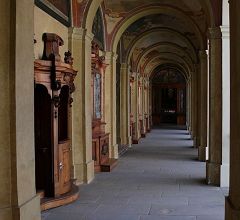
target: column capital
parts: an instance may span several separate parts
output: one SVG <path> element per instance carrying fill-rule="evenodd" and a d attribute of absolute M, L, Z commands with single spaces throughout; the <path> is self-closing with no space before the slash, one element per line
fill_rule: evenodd
<path fill-rule="evenodd" d="M 118 56 L 115 52 L 109 51 L 105 51 L 105 59 L 110 61 L 111 59 L 115 61 L 116 61 Z"/>
<path fill-rule="evenodd" d="M 222 34 L 221 29 L 220 27 L 212 27 L 214 28 L 209 28 L 208 31 L 209 35 L 209 39 L 221 39 L 222 38 Z"/>
<path fill-rule="evenodd" d="M 81 28 L 71 27 L 68 32 L 69 34 L 69 38 L 72 39 L 80 40 L 84 39 L 84 37 L 86 33 L 86 29 Z"/>
<path fill-rule="evenodd" d="M 199 52 L 199 56 L 200 60 L 205 59 L 207 59 L 207 54 L 206 50 L 200 50 Z"/>
<path fill-rule="evenodd" d="M 229 39 L 230 37 L 230 27 L 228 25 L 225 25 L 220 27 L 221 28 L 222 36 L 223 39 Z"/>
<path fill-rule="evenodd" d="M 130 66 L 126 63 L 121 63 L 121 69 L 128 69 L 129 67 Z"/>

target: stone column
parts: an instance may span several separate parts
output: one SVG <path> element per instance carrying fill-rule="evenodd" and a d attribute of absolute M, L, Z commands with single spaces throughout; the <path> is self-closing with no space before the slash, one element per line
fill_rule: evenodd
<path fill-rule="evenodd" d="M 139 138 L 144 137 L 143 133 L 142 132 L 142 127 L 144 123 L 143 124 L 144 118 L 144 110 L 143 106 L 144 96 L 144 81 L 142 76 L 139 76 L 138 89 L 139 89 L 138 94 L 138 107 L 139 113 L 138 111 L 139 117 L 139 122 L 138 120 L 139 126 L 139 131 L 138 129 L 139 137 Z M 142 124 L 140 124 L 140 121 L 142 121 Z"/>
<path fill-rule="evenodd" d="M 210 97 L 209 84 L 210 78 L 210 70 L 209 63 L 210 65 L 209 50 L 209 42 L 208 44 L 208 50 L 206 50 L 207 56 L 208 57 L 207 62 L 207 82 L 208 80 L 207 89 L 207 141 L 206 156 L 206 162 L 209 158 L 209 126 L 210 128 L 209 120 L 210 122 L 209 117 L 210 113 L 209 109 Z"/>
<path fill-rule="evenodd" d="M 74 92 L 73 97 L 74 101 L 73 106 L 73 112 L 72 116 L 73 120 L 72 131 L 73 164 L 73 170 L 74 178 L 76 178 L 78 184 L 83 182 L 88 183 L 92 181 L 94 177 L 94 162 L 92 159 L 92 109 L 91 84 L 91 44 L 93 37 L 92 33 L 88 33 L 87 30 L 80 28 L 71 28 L 69 31 L 69 47 L 71 51 L 74 58 L 74 68 L 78 70 L 78 74 L 75 80 L 76 91 Z"/>
<path fill-rule="evenodd" d="M 149 117 L 150 117 L 149 121 L 150 125 L 149 123 L 150 129 L 151 131 L 152 127 L 152 123 L 153 125 L 152 120 L 152 83 L 149 79 Z"/>
<path fill-rule="evenodd" d="M 197 147 L 197 73 L 195 69 L 195 72 L 192 72 L 191 83 L 191 136 L 194 142 L 194 147 Z"/>
<path fill-rule="evenodd" d="M 190 128 L 189 123 L 189 103 L 190 105 L 189 100 L 189 79 L 187 79 L 186 82 L 186 122 L 188 132 L 189 130 L 189 126 Z"/>
<path fill-rule="evenodd" d="M 1 32 L 0 39 L 0 44 L 1 48 L 0 55 L 0 98 L 1 102 L 0 109 L 0 187 L 0 219 L 7 220 L 41 220 L 40 207 L 40 198 L 36 195 L 35 176 L 34 124 L 34 45 L 33 47 L 34 25 L 33 10 L 34 4 L 32 0 L 18 1 L 1 0 L 0 3 L 0 28 Z"/>
<path fill-rule="evenodd" d="M 120 91 L 121 89 L 120 96 L 121 94 L 120 101 L 121 110 L 120 113 L 120 128 L 121 144 L 128 145 L 132 144 L 131 143 L 130 130 L 130 113 L 129 92 L 130 87 L 129 82 L 130 84 L 129 68 L 127 64 L 126 63 L 122 63 L 121 66 L 121 71 L 120 75 L 121 79 L 120 86 L 121 84 Z"/>
<path fill-rule="evenodd" d="M 146 101 L 147 99 L 146 104 L 146 111 L 148 119 L 147 120 L 147 132 L 150 132 L 150 128 L 151 130 L 150 125 L 150 97 L 151 99 L 150 94 L 150 87 L 149 78 L 147 78 L 146 81 L 147 90 L 146 91 Z"/>
<path fill-rule="evenodd" d="M 191 122 L 192 118 L 192 107 L 191 100 L 192 102 L 191 93 L 191 89 L 192 85 L 190 84 L 192 83 L 191 76 L 189 76 L 187 84 L 188 92 L 188 130 L 190 135 L 192 135 L 192 120 Z"/>
<path fill-rule="evenodd" d="M 146 93 L 147 95 L 147 88 L 146 79 L 147 78 L 143 77 L 142 93 L 142 113 L 143 117 L 142 115 L 143 121 L 143 131 L 141 135 L 142 137 L 146 137 L 147 129 L 147 125 L 146 121 L 147 115 L 146 106 L 147 102 L 147 98 Z"/>
<path fill-rule="evenodd" d="M 137 144 L 140 138 L 140 134 L 139 119 L 139 87 L 139 78 L 138 80 L 139 75 L 138 73 L 134 73 L 135 77 L 135 79 L 133 87 L 133 116 L 135 125 L 133 141 L 133 144 Z"/>
<path fill-rule="evenodd" d="M 196 140 L 194 146 L 199 149 L 201 137 L 201 105 L 201 66 L 200 64 L 196 64 L 195 66 L 196 70 L 196 87 L 197 92 L 196 103 L 196 117 L 197 115 L 196 122 Z"/>
<path fill-rule="evenodd" d="M 228 0 L 224 0 L 223 3 L 223 20 L 221 28 L 222 34 L 222 57 L 224 62 L 222 62 L 222 79 L 223 77 L 222 84 L 222 127 L 222 158 L 221 175 L 220 186 L 223 187 L 229 187 L 229 170 L 230 148 L 230 44 L 229 21 L 229 5 Z"/>
<path fill-rule="evenodd" d="M 236 220 L 240 219 L 240 177 L 239 173 L 240 169 L 240 137 L 239 133 L 240 129 L 240 85 L 240 48 L 239 40 L 240 38 L 240 13 L 239 15 L 240 1 L 238 0 L 229 0 L 230 8 L 230 58 L 231 56 L 230 65 L 230 132 L 230 182 L 229 195 L 226 199 L 226 205 L 225 220 Z"/>
<path fill-rule="evenodd" d="M 106 124 L 106 132 L 111 134 L 110 135 L 110 158 L 114 158 L 117 159 L 118 157 L 118 147 L 116 133 L 116 65 L 117 55 L 110 51 L 105 53 L 105 58 L 106 62 L 109 66 L 106 68 L 105 75 L 105 84 L 104 82 L 105 87 L 104 108 L 104 117 Z"/>
<path fill-rule="evenodd" d="M 200 137 L 200 144 L 198 150 L 198 157 L 200 161 L 206 161 L 206 157 L 207 137 L 207 107 L 208 107 L 207 103 L 207 99 L 208 91 L 207 92 L 208 86 L 208 77 L 207 60 L 207 56 L 206 51 L 200 51 L 199 54 L 200 63 L 200 67 L 201 71 L 200 70 L 201 89 L 200 97 L 201 99 L 201 105 L 199 106 L 201 114 L 201 125 L 200 130 L 201 128 Z"/>
<path fill-rule="evenodd" d="M 215 28 L 209 28 L 210 46 L 210 85 L 209 83 L 210 89 L 209 118 L 210 119 L 209 138 L 210 138 L 209 143 L 209 159 L 207 162 L 207 180 L 208 184 L 220 185 L 220 173 L 222 157 L 222 40 L 221 35 L 222 37 L 220 26 Z"/>

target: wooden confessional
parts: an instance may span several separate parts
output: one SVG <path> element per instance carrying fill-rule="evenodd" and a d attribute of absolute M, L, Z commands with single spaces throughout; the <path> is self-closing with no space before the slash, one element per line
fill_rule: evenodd
<path fill-rule="evenodd" d="M 109 172 L 115 167 L 117 160 L 115 159 L 110 159 L 109 154 L 109 133 L 105 133 L 105 127 L 106 123 L 104 121 L 103 117 L 104 109 L 103 105 L 104 101 L 104 76 L 105 70 L 107 66 L 104 61 L 105 61 L 105 57 L 99 55 L 99 47 L 97 43 L 93 42 L 92 45 L 92 95 L 93 101 L 92 124 L 92 154 L 94 162 L 95 168 L 95 172 Z"/>
<path fill-rule="evenodd" d="M 59 54 L 59 46 L 63 45 L 63 41 L 57 34 L 46 33 L 43 35 L 44 49 L 42 60 L 35 60 L 34 65 L 35 95 L 35 100 L 34 104 L 35 112 L 35 134 L 36 188 L 41 197 L 41 208 L 44 210 L 66 204 L 77 199 L 78 195 L 78 187 L 75 186 L 71 178 L 71 168 L 72 164 L 71 157 L 71 136 L 70 132 L 71 122 L 71 107 L 73 100 L 71 96 L 75 89 L 74 84 L 74 79 L 77 73 L 72 67 L 73 61 L 70 52 L 66 52 L 63 63 Z"/>

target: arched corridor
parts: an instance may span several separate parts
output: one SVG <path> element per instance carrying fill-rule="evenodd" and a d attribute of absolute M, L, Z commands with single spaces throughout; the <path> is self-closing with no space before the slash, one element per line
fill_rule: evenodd
<path fill-rule="evenodd" d="M 193 148 L 193 143 L 187 131 L 183 127 L 178 127 L 170 125 L 155 129 L 143 140 L 137 145 L 135 145 L 119 159 L 119 165 L 110 173 L 98 174 L 95 179 L 91 184 L 82 186 L 80 192 L 81 196 L 79 200 L 72 204 L 51 210 L 43 213 L 43 220 L 64 220 L 66 219 L 77 220 L 158 220 L 162 219 L 167 220 L 224 220 L 224 189 L 212 186 L 205 185 L 205 164 L 198 161 L 197 154 L 197 149 Z"/>
<path fill-rule="evenodd" d="M 157 219 L 161 214 L 163 219 L 207 220 L 213 218 L 220 220 L 240 220 L 240 214 L 240 76 L 240 12 L 240 0 L 0 0 L 0 183 L 0 220 L 14 220 L 67 219 L 82 218 L 91 213 L 87 218 L 113 218 L 113 213 L 121 219 Z"/>

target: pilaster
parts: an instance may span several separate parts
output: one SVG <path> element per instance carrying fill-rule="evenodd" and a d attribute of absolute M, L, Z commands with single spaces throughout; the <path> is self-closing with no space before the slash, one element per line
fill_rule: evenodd
<path fill-rule="evenodd" d="M 209 28 L 210 46 L 210 90 L 209 117 L 210 121 L 209 134 L 209 159 L 207 162 L 207 180 L 208 184 L 220 185 L 220 175 L 222 156 L 222 35 L 220 27 Z"/>
<path fill-rule="evenodd" d="M 129 90 L 130 85 L 129 83 L 130 79 L 129 72 L 129 68 L 128 64 L 124 63 L 121 64 L 121 69 L 120 74 L 121 79 L 120 86 L 121 84 L 120 91 L 121 89 L 120 96 L 120 104 L 121 108 L 120 115 L 120 128 L 121 144 L 130 145 L 131 145 L 131 142 L 129 142 L 130 138 L 130 129 L 129 131 L 130 123 L 130 114 L 129 99 L 129 94 L 130 88 Z"/>
<path fill-rule="evenodd" d="M 74 118 L 72 126 L 72 130 L 73 168 L 73 174 L 75 179 L 77 179 L 77 183 L 79 184 L 83 182 L 88 183 L 92 181 L 94 177 L 94 162 L 92 159 L 92 115 L 90 114 L 92 111 L 91 83 L 91 43 L 93 39 L 93 34 L 89 32 L 85 29 L 79 28 L 69 28 L 69 48 L 71 51 L 74 58 L 74 68 L 78 70 L 78 74 L 75 80 L 76 91 L 73 95 L 74 102 L 73 107 L 72 118 Z"/>
<path fill-rule="evenodd" d="M 114 158 L 117 159 L 118 157 L 118 150 L 117 137 L 116 132 L 117 134 L 116 127 L 116 98 L 115 100 L 116 94 L 116 64 L 117 56 L 114 52 L 108 51 L 105 54 L 105 60 L 108 65 L 105 72 L 105 82 L 104 84 L 105 88 L 104 107 L 104 116 L 106 124 L 106 132 L 111 134 L 110 135 L 110 141 L 109 139 L 110 147 L 110 158 Z"/>
<path fill-rule="evenodd" d="M 199 106 L 200 110 L 200 118 L 201 122 L 200 131 L 201 129 L 200 136 L 200 144 L 198 150 L 198 157 L 200 161 L 206 161 L 206 157 L 207 137 L 207 97 L 208 91 L 207 93 L 208 86 L 207 88 L 208 82 L 208 77 L 207 60 L 207 56 L 206 51 L 201 51 L 199 52 L 200 64 L 200 70 L 201 68 L 200 75 L 201 84 L 200 93 L 201 105 Z"/>
<path fill-rule="evenodd" d="M 196 69 L 195 71 L 191 73 L 191 136 L 193 140 L 194 144 L 194 147 L 197 148 L 197 74 Z"/>
<path fill-rule="evenodd" d="M 9 220 L 41 220 L 40 207 L 40 198 L 36 195 L 35 174 L 34 126 L 34 56 L 33 37 L 34 33 L 33 12 L 34 3 L 30 0 L 20 1 L 12 1 L 4 0 L 0 2 L 0 26 L 1 31 L 0 42 L 1 47 L 0 56 L 0 98 L 1 102 L 0 111 L 0 165 L 1 169 L 0 174 L 0 219 Z"/>
<path fill-rule="evenodd" d="M 140 134 L 139 117 L 139 73 L 136 73 L 135 71 L 134 75 L 135 81 L 134 79 L 133 88 L 133 101 L 132 99 L 133 105 L 133 111 L 134 129 L 133 140 L 133 144 L 137 144 L 140 138 Z"/>
<path fill-rule="evenodd" d="M 240 19 L 239 11 L 240 5 L 240 1 L 236 0 L 229 0 L 230 10 L 230 55 L 231 59 L 230 64 L 230 132 L 230 180 L 229 195 L 226 199 L 226 203 L 225 220 L 236 220 L 240 219 L 240 177 L 239 173 L 240 167 L 240 140 L 239 136 L 240 126 L 240 96 L 237 94 L 240 94 L 240 57 L 240 46 L 239 42 L 240 30 L 240 25 L 239 27 Z M 224 1 L 224 6 L 228 3 Z"/>

